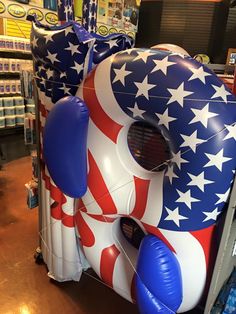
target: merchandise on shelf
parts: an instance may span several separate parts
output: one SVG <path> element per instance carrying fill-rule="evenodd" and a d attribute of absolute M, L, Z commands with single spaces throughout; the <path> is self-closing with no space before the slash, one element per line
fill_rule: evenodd
<path fill-rule="evenodd" d="M 5 128 L 5 117 L 0 117 L 0 128 Z"/>
<path fill-rule="evenodd" d="M 0 58 L 0 72 L 3 73 L 18 73 L 22 70 L 28 68 L 26 69 L 31 69 L 33 65 L 33 64 L 32 60 L 19 59 L 11 58 Z"/>
<path fill-rule="evenodd" d="M 14 37 L 0 35 L 0 51 L 15 51 L 19 52 L 30 53 L 30 43 L 29 39 Z"/>
<path fill-rule="evenodd" d="M 14 115 L 7 115 L 9 116 L 5 116 L 5 123 L 6 127 L 12 127 L 16 126 L 16 116 Z"/>
<path fill-rule="evenodd" d="M 35 115 L 30 113 L 26 113 L 24 123 L 24 132 L 25 144 L 32 145 L 32 144 L 36 144 L 36 124 Z"/>

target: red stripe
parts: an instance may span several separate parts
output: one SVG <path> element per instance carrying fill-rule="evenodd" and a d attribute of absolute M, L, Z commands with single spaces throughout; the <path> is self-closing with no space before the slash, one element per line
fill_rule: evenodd
<path fill-rule="evenodd" d="M 132 216 L 140 220 L 143 216 L 145 212 L 147 202 L 149 186 L 150 184 L 150 180 L 145 180 L 135 177 L 134 176 L 135 187 L 135 191 L 136 199 L 134 208 L 131 214 L 131 216 Z"/>
<path fill-rule="evenodd" d="M 214 225 L 204 229 L 190 232 L 200 243 L 204 251 L 206 263 L 206 267 L 208 268 L 210 260 L 210 255 L 215 251 L 214 248 L 215 244 L 216 244 L 214 240 L 213 235 L 215 229 L 215 225 Z"/>
<path fill-rule="evenodd" d="M 86 79 L 84 83 L 83 90 L 83 94 L 85 102 L 88 107 L 90 112 L 90 116 L 92 120 L 99 129 L 109 138 L 115 143 L 117 142 L 117 138 L 122 126 L 111 119 L 105 112 L 102 108 L 98 100 L 95 89 L 94 85 L 94 81 L 95 71 L 93 71 Z M 105 90 L 104 93 L 106 92 Z"/>
<path fill-rule="evenodd" d="M 100 272 L 101 279 L 108 285 L 111 287 L 113 287 L 113 275 L 115 264 L 116 261 L 120 253 L 120 252 L 114 244 L 112 246 L 108 247 L 103 250 L 101 255 Z"/>
<path fill-rule="evenodd" d="M 100 171 L 90 151 L 88 150 L 89 171 L 88 178 L 88 186 L 94 198 L 102 210 L 104 215 L 111 214 L 116 214 L 117 210 L 112 198 Z"/>
<path fill-rule="evenodd" d="M 176 253 L 175 250 L 169 242 L 157 227 L 151 226 L 142 222 L 143 225 L 148 233 L 152 234 L 156 236 L 164 242 L 172 252 Z"/>
<path fill-rule="evenodd" d="M 95 239 L 94 235 L 92 231 L 84 219 L 80 211 L 77 211 L 75 215 L 75 221 L 80 234 L 81 240 L 82 245 L 87 247 L 91 247 L 94 245 L 95 241 Z"/>

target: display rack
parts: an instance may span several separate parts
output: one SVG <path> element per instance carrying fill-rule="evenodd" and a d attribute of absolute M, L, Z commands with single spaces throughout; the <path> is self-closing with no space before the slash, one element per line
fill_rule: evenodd
<path fill-rule="evenodd" d="M 227 281 L 234 268 L 236 265 L 235 243 L 236 239 L 236 219 L 235 215 L 236 211 L 236 179 L 234 182 L 227 211 L 220 243 L 214 268 L 213 274 L 205 307 L 204 314 L 210 314 L 213 306 L 221 289 L 226 281 Z"/>

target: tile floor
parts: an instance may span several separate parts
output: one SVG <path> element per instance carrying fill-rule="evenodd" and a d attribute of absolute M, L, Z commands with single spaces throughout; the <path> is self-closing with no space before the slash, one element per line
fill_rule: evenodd
<path fill-rule="evenodd" d="M 138 314 L 136 306 L 131 304 L 117 295 L 110 289 L 93 279 L 84 274 L 79 283 L 74 282 L 58 283 L 48 278 L 46 266 L 36 264 L 33 256 L 38 243 L 38 224 L 37 209 L 29 210 L 26 204 L 26 195 L 24 184 L 31 179 L 31 161 L 30 157 L 25 157 L 5 164 L 0 172 L 0 314 L 52 314 L 56 313 L 67 314 L 121 314 Z"/>

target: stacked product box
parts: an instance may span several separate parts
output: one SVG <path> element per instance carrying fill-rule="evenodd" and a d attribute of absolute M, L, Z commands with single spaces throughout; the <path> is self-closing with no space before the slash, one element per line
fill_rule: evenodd
<path fill-rule="evenodd" d="M 0 51 L 16 51 L 26 53 L 30 53 L 30 43 L 29 39 L 6 36 L 1 35 L 0 38 Z"/>
<path fill-rule="evenodd" d="M 0 110 L 0 118 L 1 116 L 0 122 L 0 126 L 1 128 L 8 127 L 14 127 L 20 125 L 24 125 L 25 109 L 24 103 L 24 99 L 21 97 L 2 97 L 1 100 L 0 105 L 2 105 L 1 109 Z"/>

